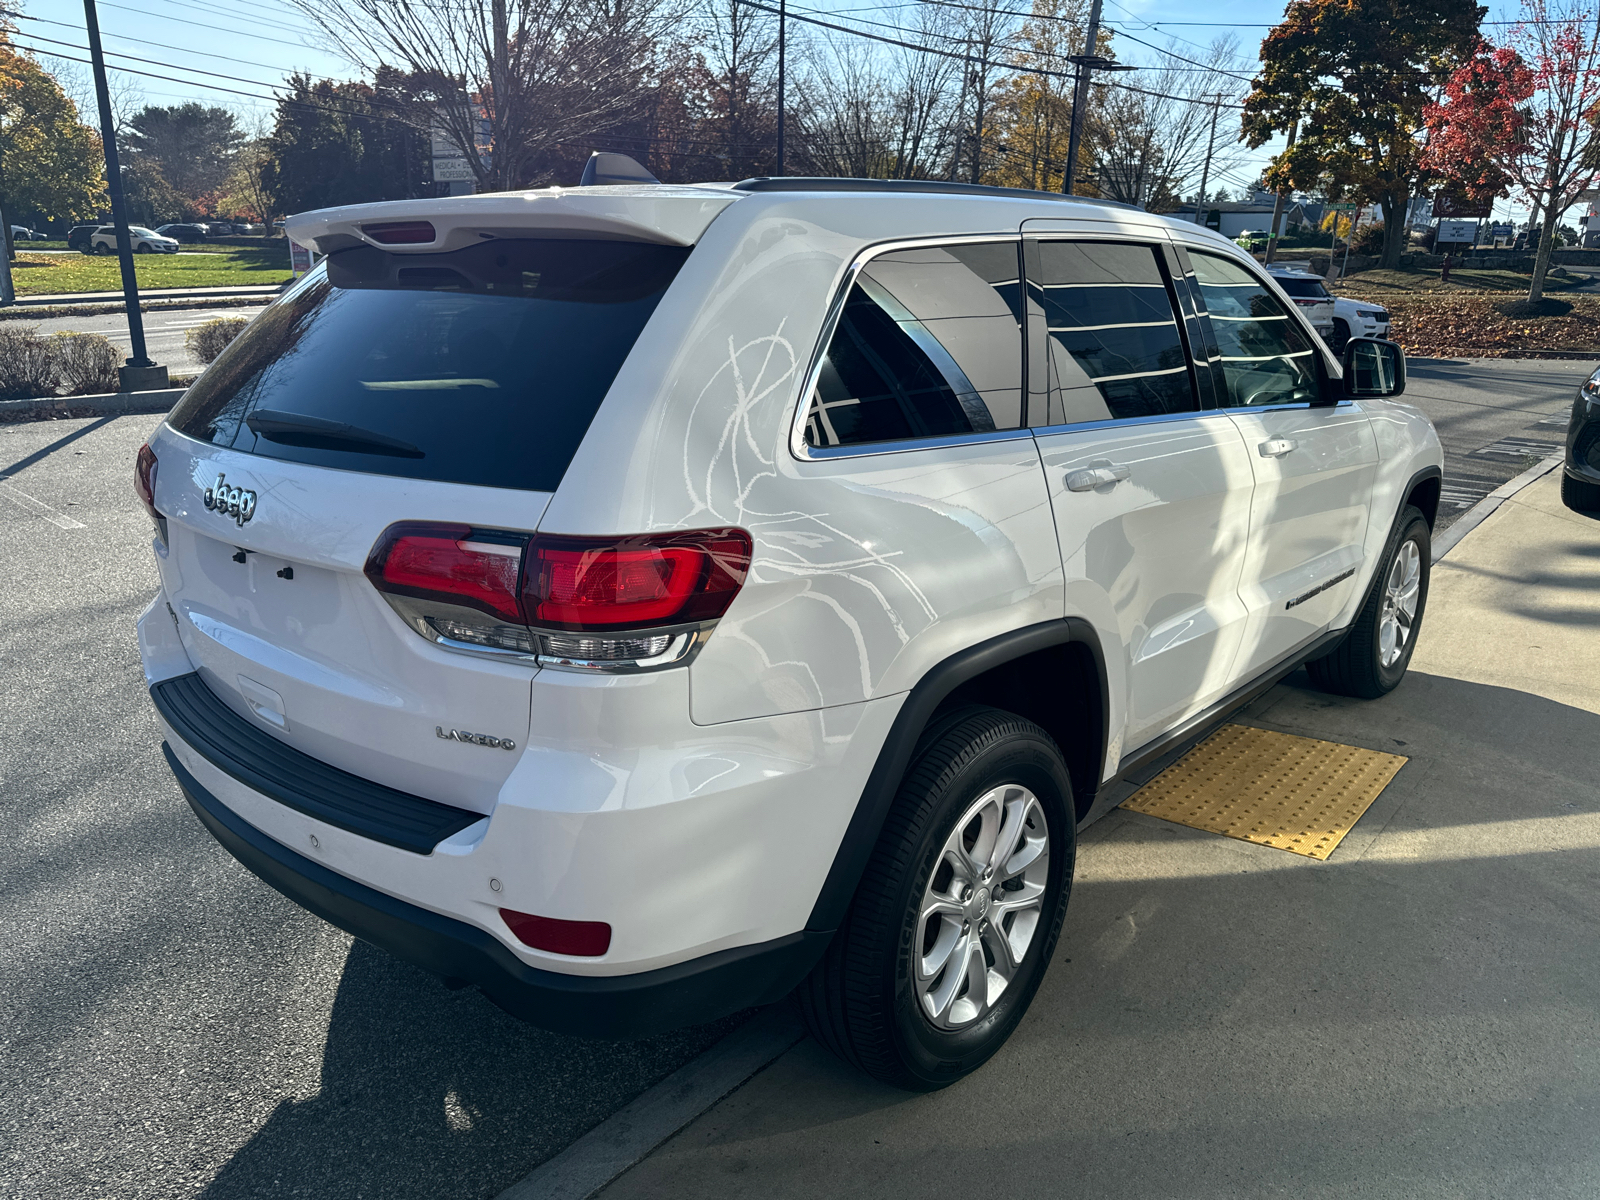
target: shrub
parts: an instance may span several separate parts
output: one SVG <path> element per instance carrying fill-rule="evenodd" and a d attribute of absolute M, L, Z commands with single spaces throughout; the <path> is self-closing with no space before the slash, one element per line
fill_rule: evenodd
<path fill-rule="evenodd" d="M 47 339 L 38 336 L 36 326 L 23 327 L 10 322 L 0 323 L 0 400 L 27 399 L 56 395 L 56 366 L 54 348 Z"/>
<path fill-rule="evenodd" d="M 233 317 L 221 317 L 206 322 L 190 330 L 186 337 L 186 348 L 193 357 L 207 366 L 216 359 L 230 342 L 245 328 L 248 322 L 245 318 Z"/>
<path fill-rule="evenodd" d="M 1382 221 L 1362 226 L 1357 229 L 1351 245 L 1351 252 L 1356 254 L 1373 255 L 1381 253 L 1384 244 L 1385 226 Z"/>
<path fill-rule="evenodd" d="M 118 347 L 105 336 L 92 333 L 69 332 L 53 335 L 49 340 L 55 358 L 57 374 L 68 395 L 84 395 L 117 391 L 119 386 L 118 368 L 121 357 Z"/>

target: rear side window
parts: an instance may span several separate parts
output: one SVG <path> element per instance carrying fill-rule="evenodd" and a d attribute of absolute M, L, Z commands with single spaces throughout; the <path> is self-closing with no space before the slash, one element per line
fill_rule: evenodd
<path fill-rule="evenodd" d="M 1198 404 L 1174 307 L 1153 246 L 1116 243 L 1046 241 L 1039 244 L 1040 278 L 1029 282 L 1031 299 L 1042 309 L 1048 329 L 1047 364 L 1048 395 L 1044 426 L 1195 411 Z"/>
<path fill-rule="evenodd" d="M 810 447 L 830 447 L 1014 429 L 1022 426 L 1022 351 L 1020 325 L 1018 243 L 1010 242 L 922 247 L 880 255 L 861 270 L 852 286 L 821 367 L 807 413 L 804 437 Z"/>
<path fill-rule="evenodd" d="M 411 478 L 544 491 L 554 491 L 614 378 L 656 305 L 689 253 L 688 248 L 583 240 L 502 240 L 443 254 L 401 255 L 366 246 L 336 253 L 296 288 L 261 313 L 191 387 L 169 420 L 178 431 L 206 442 L 276 459 Z"/>
<path fill-rule="evenodd" d="M 1253 406 L 1311 402 L 1318 394 L 1315 355 L 1309 340 L 1269 288 L 1238 264 L 1205 253 L 1191 252 L 1192 267 L 1219 348 L 1226 391 L 1224 406 Z"/>

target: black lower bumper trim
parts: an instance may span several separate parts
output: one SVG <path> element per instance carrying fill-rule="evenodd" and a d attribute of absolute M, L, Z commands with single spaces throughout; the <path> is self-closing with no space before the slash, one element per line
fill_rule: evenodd
<path fill-rule="evenodd" d="M 832 934 L 805 930 L 757 945 L 723 951 L 669 967 L 623 976 L 576 976 L 529 967 L 485 930 L 402 901 L 341 875 L 285 847 L 245 821 L 205 790 L 164 743 L 163 751 L 193 810 L 212 835 L 247 868 L 294 902 L 361 939 L 440 976 L 469 981 L 505 1010 L 540 1027 L 563 1033 L 608 1037 L 640 1037 L 721 1017 L 746 1007 L 774 1002 L 793 989 L 820 957 Z"/>

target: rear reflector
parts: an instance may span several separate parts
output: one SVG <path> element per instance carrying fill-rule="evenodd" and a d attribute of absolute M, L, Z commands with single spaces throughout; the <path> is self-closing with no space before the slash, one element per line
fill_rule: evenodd
<path fill-rule="evenodd" d="M 368 224 L 361 226 L 363 232 L 373 240 L 382 244 L 424 244 L 433 242 L 436 236 L 434 226 L 429 222 L 420 221 L 416 222 L 396 222 Z"/>
<path fill-rule="evenodd" d="M 603 922 L 572 921 L 543 917 L 502 908 L 499 913 L 518 940 L 533 948 L 563 955 L 593 957 L 602 956 L 607 952 L 611 938 L 611 926 Z"/>

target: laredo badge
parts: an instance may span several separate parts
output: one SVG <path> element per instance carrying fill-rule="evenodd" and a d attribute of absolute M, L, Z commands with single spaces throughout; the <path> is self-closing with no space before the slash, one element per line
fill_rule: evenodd
<path fill-rule="evenodd" d="M 459 730 L 445 730 L 440 726 L 436 726 L 436 736 L 443 739 L 469 743 L 494 748 L 509 750 L 515 750 L 515 741 Z"/>

